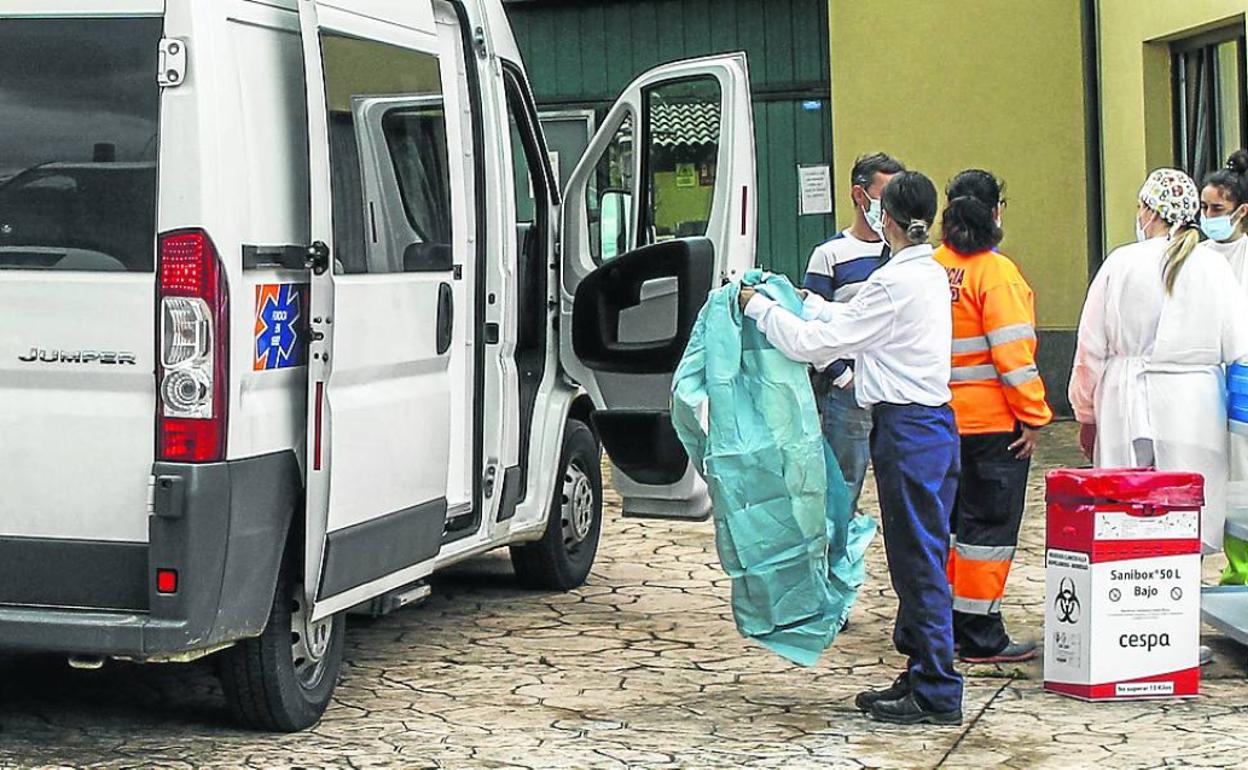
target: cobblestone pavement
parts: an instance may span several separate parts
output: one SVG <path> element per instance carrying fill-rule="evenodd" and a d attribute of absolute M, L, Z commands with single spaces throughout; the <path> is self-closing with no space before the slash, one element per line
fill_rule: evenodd
<path fill-rule="evenodd" d="M 730 621 L 727 583 L 717 565 L 710 525 L 623 521 L 612 502 L 597 566 L 586 588 L 567 595 L 517 591 L 505 554 L 494 554 L 460 566 L 437 580 L 427 604 L 349 628 L 346 668 L 334 703 L 322 724 L 306 734 L 273 737 L 238 730 L 230 724 L 208 666 L 152 667 L 114 665 L 97 672 L 70 671 L 57 659 L 0 660 L 0 765 L 469 767 L 882 767 L 1100 767 L 1236 766 L 1248 761 L 1246 651 L 1215 637 L 1218 656 L 1200 699 L 1179 703 L 1085 704 L 1041 692 L 1038 663 L 1011 669 L 981 668 L 967 671 L 966 724 L 960 728 L 890 728 L 875 725 L 852 709 L 856 691 L 889 681 L 901 663 L 887 642 L 895 606 L 878 542 L 871 553 L 871 579 L 849 630 L 812 670 L 799 669 L 739 638 Z M 1042 623 L 1042 474 L 1035 473 L 1022 555 L 1012 579 L 1006 614 L 1016 635 L 1039 637 Z M 1051 430 L 1039 466 L 1077 462 L 1070 425 Z"/>

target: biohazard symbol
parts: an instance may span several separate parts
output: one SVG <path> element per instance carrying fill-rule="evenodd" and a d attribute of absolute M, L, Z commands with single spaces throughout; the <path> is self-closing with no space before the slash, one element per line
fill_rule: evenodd
<path fill-rule="evenodd" d="M 1063 578 L 1060 584 L 1060 589 L 1054 601 L 1054 608 L 1056 612 L 1058 621 L 1067 624 L 1077 624 L 1081 609 L 1080 602 L 1075 591 L 1075 584 L 1071 578 Z"/>

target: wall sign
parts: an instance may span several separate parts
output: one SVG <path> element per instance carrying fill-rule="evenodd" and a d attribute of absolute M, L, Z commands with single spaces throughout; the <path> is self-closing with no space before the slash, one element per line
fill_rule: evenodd
<path fill-rule="evenodd" d="M 697 165 L 692 163 L 682 163 L 676 165 L 676 186 L 679 188 L 690 188 L 699 186 L 699 171 Z"/>
<path fill-rule="evenodd" d="M 831 171 L 830 167 L 826 165 L 811 166 L 799 165 L 798 171 L 800 194 L 800 215 L 820 215 L 833 213 L 833 205 Z"/>

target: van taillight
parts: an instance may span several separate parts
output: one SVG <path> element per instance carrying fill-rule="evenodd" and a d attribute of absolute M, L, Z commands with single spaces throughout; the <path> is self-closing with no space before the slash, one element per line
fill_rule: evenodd
<path fill-rule="evenodd" d="M 158 278 L 159 282 L 157 379 L 158 383 L 158 456 L 161 460 L 187 462 L 212 462 L 224 460 L 227 422 L 226 390 L 228 386 L 228 301 L 226 281 L 216 249 L 207 234 L 196 229 L 165 234 L 160 239 Z"/>

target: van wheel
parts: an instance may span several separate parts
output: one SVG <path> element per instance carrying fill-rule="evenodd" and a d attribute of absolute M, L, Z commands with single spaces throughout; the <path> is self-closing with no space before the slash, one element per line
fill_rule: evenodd
<path fill-rule="evenodd" d="M 570 419 L 565 426 L 559 479 L 551 505 L 546 531 L 542 539 L 531 543 L 510 547 L 511 558 L 518 581 L 524 588 L 566 591 L 583 585 L 596 557 L 602 523 L 602 496 L 601 451 L 595 436 L 585 423 Z"/>
<path fill-rule="evenodd" d="M 283 568 L 266 628 L 260 636 L 241 641 L 221 655 L 218 671 L 229 706 L 240 722 L 249 727 L 269 731 L 294 732 L 310 727 L 319 721 L 330 701 L 340 672 L 345 638 L 345 624 L 342 612 L 312 624 L 301 585 L 290 578 L 289 569 Z"/>

